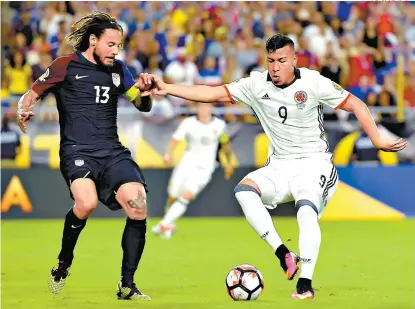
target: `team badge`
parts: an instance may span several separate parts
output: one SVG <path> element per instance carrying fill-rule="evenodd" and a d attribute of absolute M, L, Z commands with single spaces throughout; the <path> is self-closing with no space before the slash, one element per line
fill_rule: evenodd
<path fill-rule="evenodd" d="M 342 92 L 343 92 L 344 89 L 338 84 L 334 82 L 332 82 L 334 88 L 339 91 Z"/>
<path fill-rule="evenodd" d="M 84 165 L 84 160 L 80 159 L 79 160 L 75 160 L 75 165 L 79 167 Z"/>
<path fill-rule="evenodd" d="M 41 82 L 45 82 L 47 78 L 48 78 L 50 73 L 50 69 L 49 68 L 43 73 L 45 74 L 43 74 L 39 77 L 39 81 Z"/>
<path fill-rule="evenodd" d="M 120 84 L 120 75 L 117 73 L 112 73 L 112 80 L 115 86 L 118 87 Z"/>
<path fill-rule="evenodd" d="M 307 101 L 308 97 L 307 93 L 304 91 L 297 91 L 294 95 L 294 99 L 297 104 L 297 108 L 299 109 L 303 109 L 305 106 L 305 102 Z"/>

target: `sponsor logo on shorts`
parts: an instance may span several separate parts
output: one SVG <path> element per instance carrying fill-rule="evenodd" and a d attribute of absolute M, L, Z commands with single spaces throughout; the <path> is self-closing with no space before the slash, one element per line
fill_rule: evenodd
<path fill-rule="evenodd" d="M 80 159 L 76 160 L 75 161 L 75 165 L 78 166 L 79 166 L 79 167 L 84 165 L 84 160 Z"/>

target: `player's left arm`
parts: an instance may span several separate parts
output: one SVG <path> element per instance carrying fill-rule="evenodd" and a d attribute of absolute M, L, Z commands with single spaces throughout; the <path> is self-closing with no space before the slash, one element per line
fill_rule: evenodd
<path fill-rule="evenodd" d="M 403 149 L 407 146 L 407 142 L 401 138 L 395 140 L 386 138 L 381 136 L 380 132 L 366 104 L 352 94 L 348 99 L 341 107 L 341 109 L 346 111 L 351 112 L 355 115 L 361 127 L 366 133 L 369 137 L 375 147 L 383 151 L 391 152 L 395 152 L 399 151 Z"/>
<path fill-rule="evenodd" d="M 339 109 L 354 113 L 361 127 L 367 134 L 375 147 L 383 151 L 392 152 L 396 152 L 402 150 L 407 146 L 407 142 L 402 139 L 394 140 L 386 138 L 381 135 L 373 118 L 366 104 L 356 97 L 341 87 L 341 86 L 327 78 L 319 75 L 317 89 L 317 95 L 319 102 L 328 105 L 336 110 Z"/>
<path fill-rule="evenodd" d="M 152 101 L 149 90 L 151 89 L 152 85 L 152 80 L 147 73 L 141 73 L 137 82 L 134 79 L 131 73 L 124 63 L 121 62 L 123 74 L 123 85 L 125 92 L 124 94 L 129 101 L 133 103 L 138 110 L 142 112 L 149 112 L 152 107 Z"/>

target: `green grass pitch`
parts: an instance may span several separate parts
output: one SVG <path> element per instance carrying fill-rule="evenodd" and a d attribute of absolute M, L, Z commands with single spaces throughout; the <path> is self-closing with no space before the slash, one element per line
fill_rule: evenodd
<path fill-rule="evenodd" d="M 137 285 L 154 300 L 146 303 L 116 300 L 115 293 L 120 271 L 121 253 L 120 239 L 124 224 L 124 220 L 91 218 L 81 236 L 76 249 L 74 263 L 65 288 L 60 296 L 50 295 L 47 291 L 47 281 L 48 273 L 55 262 L 60 244 L 63 220 L 36 220 L 2 221 L 2 284 L 1 288 L 2 308 L 19 309 L 74 308 L 78 309 L 135 308 L 185 309 L 208 308 L 260 308 L 287 309 L 291 308 L 346 309 L 409 309 L 415 308 L 414 290 L 415 232 L 415 220 L 389 221 L 322 222 L 322 236 L 323 240 L 314 280 L 316 295 L 314 300 L 299 301 L 289 300 L 296 281 L 286 280 L 272 251 L 255 233 L 243 218 L 186 218 L 178 222 L 178 231 L 171 240 L 160 239 L 151 234 L 150 227 L 157 221 L 149 219 L 147 245 L 136 278 Z M 235 302 L 226 294 L 225 277 L 231 267 L 240 263 L 250 263 L 259 268 L 265 278 L 265 289 L 257 301 Z M 274 218 L 278 231 L 291 249 L 297 251 L 298 228 L 295 218 Z"/>

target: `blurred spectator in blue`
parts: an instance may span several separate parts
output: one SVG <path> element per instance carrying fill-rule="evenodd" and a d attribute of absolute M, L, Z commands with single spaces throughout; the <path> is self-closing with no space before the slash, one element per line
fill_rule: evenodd
<path fill-rule="evenodd" d="M 222 84 L 222 76 L 218 68 L 216 63 L 216 59 L 213 57 L 209 56 L 205 58 L 205 59 L 203 68 L 199 71 L 199 83 L 211 86 L 217 86 Z"/>
<path fill-rule="evenodd" d="M 350 87 L 348 90 L 351 93 L 363 101 L 365 101 L 369 93 L 374 92 L 373 88 L 370 85 L 370 80 L 368 76 L 364 75 L 360 77 L 358 85 Z"/>
<path fill-rule="evenodd" d="M 142 9 L 138 7 L 134 9 L 133 17 L 134 15 L 134 17 L 132 21 L 128 26 L 128 31 L 129 35 L 132 35 L 135 31 L 139 30 L 140 31 L 147 31 L 151 29 L 151 23 L 147 20 L 146 16 L 146 12 Z"/>
<path fill-rule="evenodd" d="M 1 159 L 9 159 L 14 160 L 20 152 L 20 136 L 18 132 L 9 127 L 9 119 L 10 115 L 6 112 L 3 117 L 2 121 L 1 134 Z"/>
<path fill-rule="evenodd" d="M 30 10 L 23 10 L 21 14 L 19 19 L 15 22 L 14 29 L 15 33 L 21 33 L 25 36 L 26 40 L 26 45 L 29 46 L 32 44 L 34 36 L 33 25 L 31 25 L 31 17 Z"/>
<path fill-rule="evenodd" d="M 59 47 L 63 44 L 65 37 L 67 33 L 65 20 L 61 20 L 58 24 L 58 32 L 53 35 L 52 36 L 50 40 L 51 54 L 53 58 L 53 59 L 57 58 L 57 53 L 59 49 Z"/>
<path fill-rule="evenodd" d="M 134 79 L 136 79 L 139 75 L 141 73 L 144 71 L 142 64 L 135 58 L 135 51 L 133 50 L 128 50 L 126 56 L 125 61 L 124 61 L 127 67 L 130 71 Z"/>

